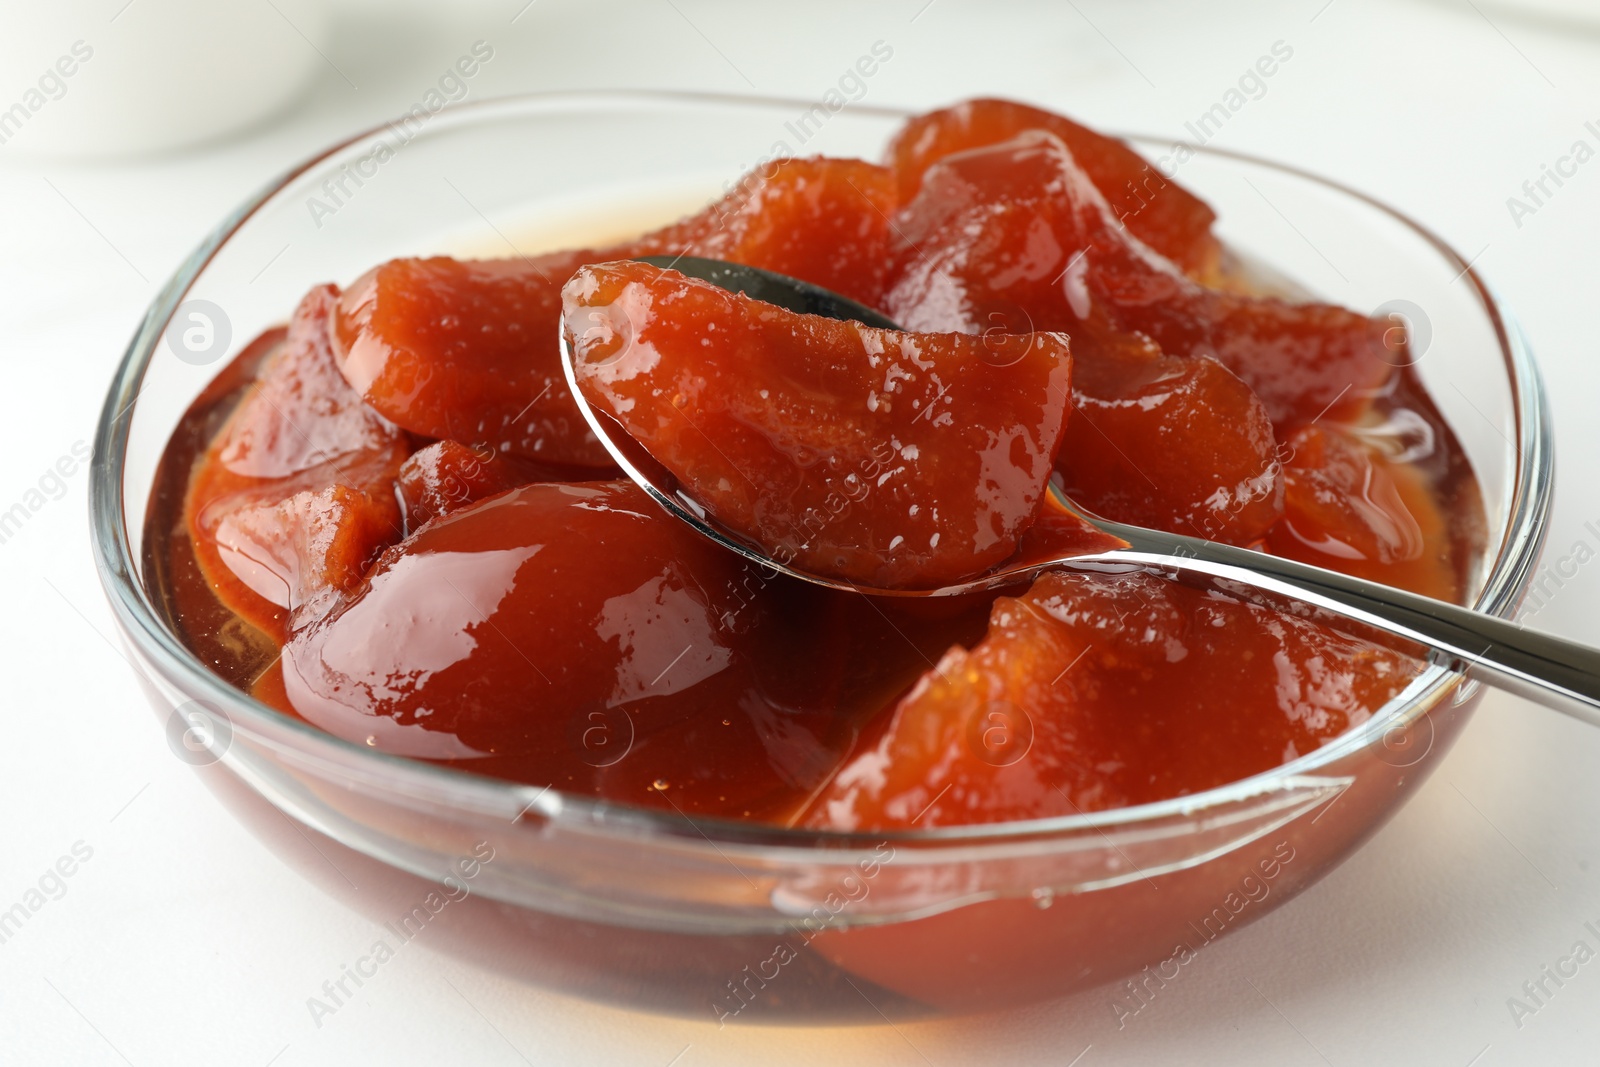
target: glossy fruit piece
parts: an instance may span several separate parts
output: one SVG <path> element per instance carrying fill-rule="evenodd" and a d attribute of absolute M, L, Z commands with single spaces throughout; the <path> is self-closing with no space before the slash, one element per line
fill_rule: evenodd
<path fill-rule="evenodd" d="M 777 160 L 747 174 L 727 197 L 679 223 L 606 250 L 574 250 L 533 257 L 467 261 L 443 257 L 391 260 L 352 283 L 341 302 L 335 335 L 344 375 L 373 408 L 409 431 L 535 461 L 594 468 L 593 476 L 609 476 L 615 470 L 568 395 L 557 346 L 561 286 L 581 263 L 656 254 L 688 254 L 731 260 L 799 277 L 872 305 L 881 301 L 888 269 L 888 225 L 895 206 L 892 177 L 886 169 L 859 161 L 820 159 Z"/>
<path fill-rule="evenodd" d="M 213 537 L 219 553 L 234 574 L 262 596 L 290 610 L 292 623 L 298 625 L 309 611 L 319 610 L 323 597 L 355 589 L 380 548 L 395 541 L 402 524 L 392 488 L 379 484 L 362 489 L 336 483 L 320 490 L 305 489 L 276 502 L 228 508 L 217 523 Z"/>
<path fill-rule="evenodd" d="M 1299 429 L 1286 440 L 1285 517 L 1267 535 L 1267 548 L 1273 553 L 1448 601 L 1459 601 L 1462 587 L 1452 562 L 1449 532 L 1439 504 L 1420 473 L 1410 466 L 1392 463 L 1353 433 L 1318 425 Z"/>
<path fill-rule="evenodd" d="M 403 433 L 365 406 L 341 376 L 328 343 L 328 325 L 338 294 L 331 286 L 314 288 L 298 306 L 283 342 L 195 466 L 185 498 L 184 517 L 201 570 L 221 601 L 248 621 L 281 640 L 289 609 L 311 602 L 323 590 L 343 588 L 385 546 L 399 539 L 401 530 L 391 482 L 407 450 Z"/>
<path fill-rule="evenodd" d="M 865 716 L 851 693 L 851 640 L 864 632 L 848 609 L 826 591 L 787 579 L 766 589 L 758 611 L 735 618 L 736 602 L 727 602 L 721 625 L 738 658 L 725 675 L 680 698 L 683 713 L 663 728 L 648 731 L 640 714 L 631 753 L 624 759 L 600 761 L 593 792 L 607 798 L 692 814 L 787 823 L 832 774 L 858 735 L 857 725 Z M 590 751 L 598 739 L 620 735 L 619 709 L 591 709 L 584 714 Z"/>
<path fill-rule="evenodd" d="M 649 254 L 686 255 L 727 260 L 799 278 L 876 308 L 881 302 L 888 282 L 891 217 L 897 206 L 894 175 L 886 168 L 858 160 L 816 157 L 776 159 L 749 172 L 725 198 L 696 215 L 623 246 L 598 260 L 627 258 Z"/>
<path fill-rule="evenodd" d="M 896 177 L 900 203 L 909 203 L 920 189 L 925 171 L 942 159 L 961 152 L 1006 142 L 1029 130 L 1043 130 L 1061 139 L 1081 168 L 1106 199 L 1114 216 L 1137 238 L 1196 278 L 1207 278 L 1216 271 L 1221 248 L 1210 232 L 1216 216 L 1207 204 L 1171 180 L 1121 140 L 1103 135 L 1057 114 L 1017 102 L 998 99 L 975 99 L 911 119 L 890 143 L 887 157 Z"/>
<path fill-rule="evenodd" d="M 594 438 L 567 391 L 556 344 L 560 310 L 559 288 L 586 254 L 572 251 L 533 258 L 465 261 L 442 257 L 391 260 L 360 278 L 342 296 L 334 334 L 339 363 L 347 380 L 375 410 L 412 433 L 431 438 L 447 438 L 529 459 L 610 470 L 609 456 Z"/>
<path fill-rule="evenodd" d="M 1024 595 L 995 601 L 987 637 L 970 651 L 954 647 L 882 721 L 809 808 L 804 824 L 843 830 L 871 831 L 1030 819 L 1144 803 L 1198 792 L 1268 770 L 1317 748 L 1367 718 L 1417 674 L 1420 664 L 1306 619 L 1272 612 L 1143 574 L 1116 576 L 1048 573 Z"/>
<path fill-rule="evenodd" d="M 362 404 L 361 398 L 346 384 L 333 357 L 327 330 L 339 295 L 333 286 L 315 286 L 296 308 L 289 327 L 284 350 L 265 368 L 255 389 L 242 401 L 215 443 L 216 462 L 230 474 L 242 479 L 284 479 L 345 457 L 384 451 L 404 438 L 394 425 Z"/>
<path fill-rule="evenodd" d="M 1113 520 L 1239 545 L 1256 542 L 1283 514 L 1283 476 L 1272 426 L 1264 406 L 1247 385 L 1211 357 L 1184 359 L 1165 355 L 1147 338 L 1123 337 L 1101 342 L 1081 332 L 1074 340 L 1074 408 L 1058 463 L 1066 494 L 1079 505 Z"/>
<path fill-rule="evenodd" d="M 1391 374 L 1397 358 L 1384 342 L 1388 325 L 1327 304 L 1294 305 L 1203 288 L 1120 226 L 1109 206 L 1058 138 L 1035 130 L 1008 142 L 947 157 L 927 171 L 920 192 L 896 217 L 896 232 L 905 239 L 899 278 L 885 299 L 884 310 L 908 329 L 928 331 L 1050 330 L 1145 334 L 1173 356 L 1212 355 L 1253 389 L 1279 428 L 1325 417 L 1339 419 L 1357 415 Z"/>
<path fill-rule="evenodd" d="M 427 522 L 513 488 L 530 483 L 581 480 L 581 472 L 570 468 L 536 463 L 484 448 L 474 448 L 452 440 L 444 440 L 420 449 L 405 460 L 397 474 L 398 491 L 405 508 L 406 528 L 414 531 Z"/>
<path fill-rule="evenodd" d="M 280 697 L 304 719 L 333 734 L 393 754 L 450 762 L 481 773 L 686 812 L 729 810 L 761 818 L 816 789 L 853 735 L 831 708 L 833 677 L 820 665 L 793 687 L 793 633 L 773 622 L 766 601 L 746 603 L 737 595 L 744 562 L 669 519 L 631 482 L 527 485 L 436 520 L 384 554 L 363 586 L 320 621 L 296 633 L 284 649 Z M 769 678 L 765 672 L 775 662 L 791 674 Z"/>
<path fill-rule="evenodd" d="M 616 419 L 715 517 L 778 560 L 875 588 L 944 586 L 976 574 L 1010 556 L 1038 508 L 1063 431 L 1071 376 L 1065 337 L 1043 334 L 1008 336 L 915 335 L 793 313 L 645 263 L 622 262 L 585 267 L 568 283 L 565 321 L 582 392 L 600 412 Z"/>

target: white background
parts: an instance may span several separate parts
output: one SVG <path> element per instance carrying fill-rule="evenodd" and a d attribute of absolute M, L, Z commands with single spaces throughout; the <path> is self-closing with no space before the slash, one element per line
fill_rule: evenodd
<path fill-rule="evenodd" d="M 574 1063 L 611 1065 L 1080 1063 L 1425 1064 L 1600 1062 L 1600 961 L 1590 962 L 1536 1014 L 1515 1024 L 1506 1000 L 1571 947 L 1600 914 L 1600 732 L 1513 699 L 1492 695 L 1435 778 L 1366 849 L 1298 900 L 1213 947 L 1120 1032 L 1102 992 L 991 1017 L 841 1030 L 718 1029 L 706 1022 L 631 1014 L 511 984 L 417 945 L 369 981 L 354 1004 L 316 1029 L 304 1001 L 373 937 L 374 927 L 301 879 L 232 820 L 170 751 L 115 649 L 85 536 L 85 475 L 0 548 L 0 644 L 5 660 L 0 766 L 0 908 L 8 907 L 79 839 L 95 850 L 67 887 L 0 950 L 0 1062 L 30 1064 Z M 401 112 L 476 38 L 491 41 L 497 57 L 472 84 L 472 95 L 584 87 L 686 87 L 816 98 L 879 38 L 895 55 L 871 81 L 867 102 L 924 107 L 979 93 L 1030 97 L 1097 124 L 1177 137 L 1280 38 L 1295 55 L 1215 142 L 1276 157 L 1360 186 L 1413 213 L 1471 256 L 1521 316 L 1552 390 L 1560 480 L 1548 562 L 1568 553 L 1600 510 L 1591 460 L 1599 447 L 1600 159 L 1517 227 L 1505 201 L 1600 119 L 1600 31 L 1582 26 L 1595 4 L 1546 0 L 1542 8 L 1580 13 L 1580 22 L 1526 18 L 1491 4 L 1298 0 L 1277 3 L 952 0 L 761 5 L 724 0 L 536 1 L 477 2 L 451 16 L 338 14 L 312 86 L 286 111 L 229 140 L 154 159 L 78 164 L 26 158 L 0 145 L 0 511 L 15 502 L 90 429 L 112 369 L 155 289 L 221 215 L 278 171 L 336 138 Z M 1537 619 L 1539 627 L 1600 643 L 1600 566 L 1581 569 Z M 114 0 L 84 33 L 108 57 L 144 15 Z M 0 68 L 0 107 L 21 95 L 36 72 Z M 72 93 L 112 91 L 84 80 Z"/>

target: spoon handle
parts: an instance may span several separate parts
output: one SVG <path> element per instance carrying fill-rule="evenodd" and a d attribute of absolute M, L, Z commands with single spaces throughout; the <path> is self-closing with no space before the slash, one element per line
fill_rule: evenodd
<path fill-rule="evenodd" d="M 1287 559 L 1179 535 L 1164 535 L 1096 519 L 1097 524 L 1130 542 L 1133 549 L 1116 555 L 1155 567 L 1202 573 L 1243 590 L 1254 589 L 1309 603 L 1383 631 L 1440 650 L 1444 664 L 1500 688 L 1555 708 L 1592 725 L 1600 726 L 1600 650 L 1526 628 L 1498 617 Z"/>

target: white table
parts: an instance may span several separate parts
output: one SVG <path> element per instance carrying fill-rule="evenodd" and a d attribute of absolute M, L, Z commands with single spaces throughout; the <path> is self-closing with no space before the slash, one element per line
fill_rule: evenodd
<path fill-rule="evenodd" d="M 87 165 L 23 161 L 0 146 L 0 346 L 8 383 L 0 393 L 0 511 L 46 480 L 44 503 L 0 551 L 0 646 L 7 655 L 5 733 L 0 748 L 0 910 L 19 900 L 61 856 L 93 851 L 19 933 L 0 945 L 0 1061 L 8 1064 L 427 1063 L 735 1064 L 1190 1063 L 1593 1064 L 1600 1046 L 1600 960 L 1587 963 L 1519 1026 L 1506 1002 L 1581 939 L 1600 949 L 1600 845 L 1600 732 L 1494 694 L 1436 776 L 1366 849 L 1297 901 L 1217 945 L 1120 1032 L 1104 992 L 982 1019 L 825 1031 L 742 1028 L 633 1014 L 516 986 L 420 947 L 395 960 L 338 1016 L 314 1026 L 305 999 L 372 937 L 372 925 L 313 889 L 232 821 L 167 747 L 116 649 L 88 552 L 82 469 L 55 485 L 45 472 L 87 439 L 113 366 L 155 289 L 217 218 L 271 175 L 337 136 L 402 111 L 476 38 L 497 49 L 471 93 L 605 86 L 690 87 L 817 98 L 877 39 L 895 50 L 867 89 L 870 102 L 926 106 L 977 93 L 1032 97 L 1103 125 L 1178 136 L 1279 39 L 1294 49 L 1264 95 L 1236 113 L 1216 141 L 1326 172 L 1410 210 L 1471 255 L 1522 317 L 1551 387 L 1562 472 L 1549 558 L 1567 554 L 1600 514 L 1597 321 L 1600 161 L 1591 162 L 1518 227 L 1505 202 L 1600 121 L 1600 37 L 1556 22 L 1520 21 L 1496 7 L 1368 0 L 1040 4 L 907 0 L 872 7 L 825 0 L 773 9 L 704 0 L 645 0 L 588 6 L 562 0 L 504 0 L 448 22 L 341 23 L 322 77 L 291 113 L 227 142 L 153 160 Z M 1599 642 L 1600 567 L 1584 567 L 1537 616 L 1540 627 Z M 0 97 L 26 80 L 3 71 Z M 117 47 L 109 23 L 96 47 Z"/>

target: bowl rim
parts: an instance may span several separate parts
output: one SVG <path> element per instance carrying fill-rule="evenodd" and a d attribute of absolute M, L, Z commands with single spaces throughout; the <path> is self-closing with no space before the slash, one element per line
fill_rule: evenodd
<path fill-rule="evenodd" d="M 253 728 L 255 737 L 331 764 L 370 768 L 363 777 L 386 774 L 386 786 L 409 796 L 450 796 L 468 808 L 516 811 L 607 835 L 658 836 L 748 848 L 856 850 L 888 841 L 914 847 L 1006 845 L 1185 818 L 1307 784 L 1338 784 L 1315 776 L 1331 764 L 1428 712 L 1451 688 L 1467 683 L 1464 674 L 1432 661 L 1421 675 L 1362 724 L 1312 752 L 1266 771 L 1195 794 L 1123 808 L 1029 820 L 876 832 L 823 830 L 687 815 L 523 784 L 374 751 L 282 714 L 214 675 L 164 624 L 142 583 L 126 520 L 123 474 L 136 401 L 170 319 L 192 284 L 235 233 L 297 178 L 354 146 L 374 139 L 391 128 L 386 122 L 347 137 L 277 175 L 223 218 L 182 262 L 150 303 L 117 368 L 97 423 L 90 473 L 89 520 L 96 568 L 123 635 L 146 662 L 188 694 L 205 696 L 233 730 Z M 1369 194 L 1304 169 L 1235 150 L 1188 144 L 1171 138 L 1112 133 L 1142 147 L 1184 146 L 1198 155 L 1220 157 L 1285 173 L 1369 206 L 1423 239 L 1469 284 L 1494 330 L 1509 380 L 1516 431 L 1504 536 L 1488 565 L 1474 608 L 1509 618 L 1528 587 L 1547 533 L 1554 465 L 1546 390 L 1522 331 L 1472 263 L 1424 225 Z M 445 107 L 419 136 L 434 135 L 495 114 L 625 105 L 643 108 L 806 108 L 815 102 L 777 96 L 621 89 L 541 92 L 496 96 Z M 918 113 L 908 108 L 852 104 L 852 113 L 901 120 Z"/>

